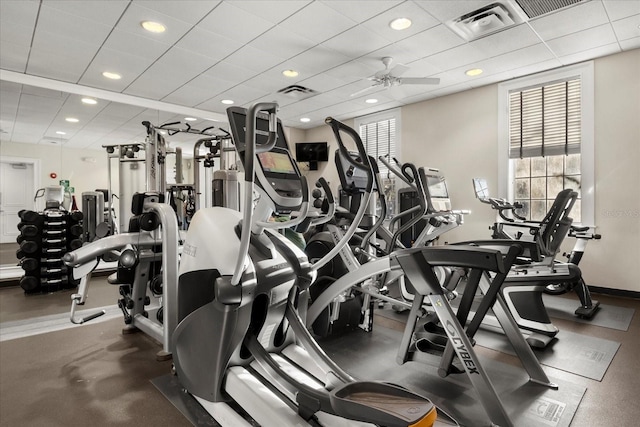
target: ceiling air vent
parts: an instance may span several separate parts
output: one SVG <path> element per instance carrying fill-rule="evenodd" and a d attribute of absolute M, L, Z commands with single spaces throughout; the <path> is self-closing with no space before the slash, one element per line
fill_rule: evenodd
<path fill-rule="evenodd" d="M 518 5 L 519 5 L 529 18 L 534 18 L 560 9 L 569 6 L 585 1 L 583 0 L 515 0 Z"/>
<path fill-rule="evenodd" d="M 308 98 L 313 96 L 317 94 L 317 92 L 311 89 L 298 85 L 291 85 L 277 91 L 279 92 L 277 93 L 285 95 L 289 97 L 294 98 L 299 100 Z"/>
<path fill-rule="evenodd" d="M 505 1 L 492 3 L 477 10 L 473 11 L 451 20 L 446 23 L 449 27 L 464 39 L 470 41 L 502 30 L 525 21 L 526 16 L 509 2 Z"/>

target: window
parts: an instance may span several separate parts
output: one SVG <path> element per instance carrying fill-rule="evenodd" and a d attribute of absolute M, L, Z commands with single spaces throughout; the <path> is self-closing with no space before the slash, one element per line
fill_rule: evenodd
<path fill-rule="evenodd" d="M 558 193 L 565 188 L 572 188 L 578 192 L 578 199 L 571 213 L 575 223 L 593 225 L 593 63 L 587 63 L 508 82 L 499 85 L 500 123 L 500 196 L 522 203 L 524 207 L 520 213 L 529 220 L 542 220 Z"/>
<path fill-rule="evenodd" d="M 400 129 L 400 109 L 394 109 L 383 112 L 361 117 L 355 119 L 354 127 L 359 133 L 368 154 L 375 158 L 379 169 L 385 196 L 387 200 L 388 212 L 388 216 L 392 216 L 395 212 L 396 200 L 396 192 L 394 175 L 377 159 L 381 156 L 388 155 L 389 161 L 398 156 L 399 152 L 400 138 L 398 130 Z"/>

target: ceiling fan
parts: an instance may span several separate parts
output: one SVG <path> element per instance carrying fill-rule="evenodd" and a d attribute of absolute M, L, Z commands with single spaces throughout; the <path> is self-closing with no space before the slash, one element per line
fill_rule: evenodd
<path fill-rule="evenodd" d="M 393 57 L 383 57 L 382 61 L 386 68 L 377 72 L 372 76 L 367 78 L 373 85 L 349 95 L 351 96 L 356 96 L 366 92 L 376 87 L 381 86 L 388 88 L 405 84 L 431 85 L 438 84 L 440 80 L 439 78 L 415 77 L 399 77 L 410 68 L 408 66 L 401 64 L 397 64 L 391 69 L 391 65 L 393 61 Z"/>

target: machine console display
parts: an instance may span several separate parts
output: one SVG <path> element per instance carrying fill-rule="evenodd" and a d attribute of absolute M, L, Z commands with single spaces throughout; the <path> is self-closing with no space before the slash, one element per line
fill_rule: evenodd
<path fill-rule="evenodd" d="M 444 176 L 433 170 L 429 170 L 426 172 L 427 182 L 427 191 L 430 204 L 434 211 L 447 211 L 451 210 L 451 204 Z"/>

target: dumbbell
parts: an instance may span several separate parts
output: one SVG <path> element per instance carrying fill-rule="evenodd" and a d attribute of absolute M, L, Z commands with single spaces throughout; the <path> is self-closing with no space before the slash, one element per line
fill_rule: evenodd
<path fill-rule="evenodd" d="M 25 258 L 20 261 L 20 265 L 24 271 L 33 271 L 37 269 L 40 264 L 36 258 Z"/>
<path fill-rule="evenodd" d="M 20 213 L 19 214 L 21 219 L 26 222 L 31 222 L 31 223 L 35 222 L 40 218 L 40 214 L 37 212 L 30 210 L 24 210 L 19 212 L 22 212 Z"/>
<path fill-rule="evenodd" d="M 81 239 L 75 239 L 71 240 L 68 246 L 69 246 L 69 250 L 73 251 L 81 247 L 82 247 L 83 243 Z"/>
<path fill-rule="evenodd" d="M 45 255 L 50 255 L 61 256 L 66 252 L 66 248 L 62 247 L 53 247 L 49 248 L 43 248 L 42 250 L 42 254 Z"/>
<path fill-rule="evenodd" d="M 69 216 L 71 219 L 71 220 L 76 222 L 76 223 L 83 220 L 84 216 L 82 211 L 74 211 L 69 214 Z"/>
<path fill-rule="evenodd" d="M 77 224 L 73 224 L 69 229 L 69 233 L 73 236 L 75 237 L 79 237 L 81 236 L 83 232 L 83 228 L 82 225 Z"/>
<path fill-rule="evenodd" d="M 41 276 L 50 276 L 54 275 L 65 274 L 69 271 L 67 266 L 63 264 L 63 265 L 56 267 L 48 267 L 50 266 L 40 268 L 40 272 Z"/>
<path fill-rule="evenodd" d="M 20 249 L 23 253 L 28 254 L 33 254 L 40 250 L 41 246 L 37 242 L 29 240 L 25 240 L 21 242 L 20 243 Z"/>

